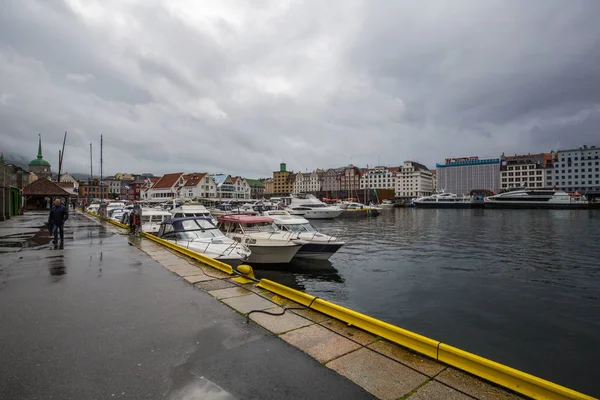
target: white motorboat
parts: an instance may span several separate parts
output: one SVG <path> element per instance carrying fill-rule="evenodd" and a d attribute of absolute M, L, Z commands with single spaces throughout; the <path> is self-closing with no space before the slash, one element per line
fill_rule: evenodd
<path fill-rule="evenodd" d="M 141 219 L 142 227 L 142 231 L 146 233 L 156 234 L 159 231 L 161 223 L 171 218 L 172 216 L 170 212 L 162 209 L 150 208 L 142 208 L 141 211 L 142 215 Z"/>
<path fill-rule="evenodd" d="M 413 202 L 414 206 L 418 208 L 472 208 L 474 204 L 474 199 L 470 196 L 458 196 L 452 193 L 441 192 L 419 198 L 415 199 Z"/>
<path fill-rule="evenodd" d="M 381 207 L 383 209 L 387 209 L 392 208 L 395 206 L 394 202 L 391 200 L 385 200 L 378 206 Z"/>
<path fill-rule="evenodd" d="M 108 217 L 113 220 L 117 222 L 121 222 L 122 218 L 125 213 L 125 208 L 114 208 L 108 212 Z"/>
<path fill-rule="evenodd" d="M 484 203 L 486 208 L 507 208 L 562 209 L 581 209 L 588 208 L 589 204 L 586 197 L 577 193 L 568 193 L 561 190 L 549 189 L 517 189 L 484 198 Z"/>
<path fill-rule="evenodd" d="M 236 267 L 242 263 L 247 261 L 251 253 L 250 249 L 243 245 L 225 236 L 217 227 L 212 217 L 204 217 L 172 218 L 162 223 L 158 232 L 157 236 L 165 240 L 169 241 L 227 264 Z"/>
<path fill-rule="evenodd" d="M 170 211 L 173 217 L 174 218 L 197 217 L 202 217 L 209 218 L 213 219 L 216 224 L 216 221 L 207 208 L 201 204 L 197 203 L 192 204 L 187 203 L 175 208 Z"/>
<path fill-rule="evenodd" d="M 278 228 L 284 231 L 297 233 L 299 239 L 306 242 L 294 257 L 299 258 L 306 258 L 323 260 L 327 260 L 345 244 L 345 243 L 338 238 L 318 231 L 304 218 L 296 215 L 291 215 L 287 212 L 282 210 L 275 210 L 273 211 L 265 211 L 262 215 L 273 219 Z"/>
<path fill-rule="evenodd" d="M 332 219 L 338 217 L 343 211 L 337 207 L 329 205 L 319 200 L 315 196 L 308 194 L 304 195 L 293 195 L 281 198 L 280 204 L 292 215 L 296 215 L 301 216 L 307 219 Z"/>
<path fill-rule="evenodd" d="M 372 217 L 380 215 L 381 208 L 373 206 L 368 206 L 361 203 L 347 201 L 343 201 L 339 206 L 342 210 L 342 216 L 368 216 Z"/>
<path fill-rule="evenodd" d="M 252 253 L 247 263 L 271 264 L 276 263 L 289 263 L 305 242 L 298 240 L 298 234 L 294 233 L 281 231 L 274 223 L 273 219 L 269 217 L 239 214 L 227 214 L 218 217 L 218 226 L 225 235 L 234 240 L 249 247 Z"/>

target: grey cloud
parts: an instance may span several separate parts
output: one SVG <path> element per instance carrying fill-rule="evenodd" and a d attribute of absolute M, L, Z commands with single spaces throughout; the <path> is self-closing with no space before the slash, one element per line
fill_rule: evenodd
<path fill-rule="evenodd" d="M 418 160 L 431 167 L 446 156 L 463 155 L 492 156 L 595 144 L 600 101 L 599 28 L 595 19 L 600 7 L 596 1 L 456 1 L 400 2 L 334 1 L 327 3 L 293 1 L 288 3 L 205 1 L 200 8 L 197 2 L 90 0 L 77 10 L 64 1 L 9 0 L 10 13 L 0 15 L 0 63 L 6 81 L 0 83 L 0 147 L 33 158 L 38 131 L 43 134 L 45 150 L 53 164 L 65 130 L 69 131 L 66 163 L 69 169 L 89 170 L 89 142 L 95 143 L 94 168 L 98 168 L 99 135 L 104 134 L 106 171 L 151 171 L 159 174 L 175 170 L 225 172 L 250 176 L 268 176 L 283 160 L 296 171 L 348 164 L 398 164 L 407 159 Z"/>

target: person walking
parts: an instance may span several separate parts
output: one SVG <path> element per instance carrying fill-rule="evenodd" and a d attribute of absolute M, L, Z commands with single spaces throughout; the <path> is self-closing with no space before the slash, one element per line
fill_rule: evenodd
<path fill-rule="evenodd" d="M 58 236 L 60 232 L 60 249 L 64 248 L 63 247 L 64 239 L 64 224 L 68 219 L 68 211 L 61 203 L 60 199 L 55 199 L 54 205 L 50 211 L 49 215 L 48 224 L 53 226 L 53 243 L 56 247 L 58 240 Z"/>

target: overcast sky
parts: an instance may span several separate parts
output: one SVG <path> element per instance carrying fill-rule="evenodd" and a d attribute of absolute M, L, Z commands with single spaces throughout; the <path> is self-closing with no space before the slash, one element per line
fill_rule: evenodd
<path fill-rule="evenodd" d="M 600 143 L 600 0 L 392 1 L 329 0 L 324 1 L 262 0 L 0 0 L 0 151 L 35 158 L 38 134 L 42 134 L 45 158 L 57 169 L 58 150 L 65 130 L 69 132 L 64 167 L 71 172 L 89 171 L 89 142 L 94 142 L 94 169 L 98 169 L 100 134 L 104 135 L 104 174 L 122 171 L 161 173 L 183 171 L 222 172 L 251 177 L 268 176 L 284 160 L 293 171 L 347 165 L 397 165 L 406 160 L 417 160 L 432 168 L 447 156 L 484 156 L 545 151 Z"/>

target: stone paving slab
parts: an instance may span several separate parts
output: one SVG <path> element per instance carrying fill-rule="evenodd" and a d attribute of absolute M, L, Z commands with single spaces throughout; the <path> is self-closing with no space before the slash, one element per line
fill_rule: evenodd
<path fill-rule="evenodd" d="M 430 378 L 413 370 L 397 362 L 366 348 L 361 349 L 345 355 L 326 364 L 330 368 L 351 380 L 380 399 L 389 400 L 399 399 L 417 388 Z"/>
<path fill-rule="evenodd" d="M 319 325 L 312 325 L 289 332 L 280 336 L 282 339 L 306 352 L 320 362 L 326 362 L 344 355 L 361 347 L 359 344 L 352 341 Z"/>
<path fill-rule="evenodd" d="M 522 399 L 524 398 L 506 390 L 483 381 L 475 377 L 450 367 L 440 373 L 435 379 L 462 392 L 481 400 L 513 400 Z"/>
<path fill-rule="evenodd" d="M 208 291 L 222 289 L 237 286 L 227 280 L 219 279 L 211 279 L 213 280 L 200 282 L 196 284 L 197 287 L 205 291 Z"/>
<path fill-rule="evenodd" d="M 288 311 L 281 315 L 275 316 L 262 313 L 252 313 L 249 318 L 266 329 L 276 334 L 279 334 L 301 328 L 313 324 L 313 322 L 293 314 Z M 283 308 L 279 307 L 274 307 L 264 310 L 277 314 L 283 312 Z"/>
<path fill-rule="evenodd" d="M 431 381 L 420 388 L 408 398 L 411 400 L 472 400 L 472 397 L 466 395 L 436 381 Z"/>
<path fill-rule="evenodd" d="M 380 340 L 368 346 L 370 348 L 418 371 L 430 377 L 432 377 L 438 374 L 447 367 L 446 366 L 436 361 L 423 356 L 421 356 L 405 349 L 393 343 L 384 340 Z"/>
<path fill-rule="evenodd" d="M 259 310 L 263 310 L 274 307 L 273 303 L 261 297 L 256 294 L 250 294 L 252 295 L 238 297 L 234 297 L 222 300 L 222 302 L 228 305 L 243 314 L 245 314 L 252 310 L 258 309 Z"/>
<path fill-rule="evenodd" d="M 226 288 L 214 290 L 207 292 L 218 299 L 223 299 L 242 296 L 247 296 L 253 293 L 243 288 L 237 287 L 229 287 L 231 288 Z"/>
<path fill-rule="evenodd" d="M 371 334 L 354 327 L 349 326 L 344 322 L 335 319 L 331 319 L 320 324 L 338 333 L 365 346 L 366 346 L 376 341 L 376 337 Z"/>
<path fill-rule="evenodd" d="M 306 308 L 307 309 L 299 310 L 292 310 L 292 312 L 303 317 L 315 322 L 319 323 L 324 322 L 331 319 L 332 318 L 328 316 L 319 312 Z"/>
<path fill-rule="evenodd" d="M 186 276 L 184 278 L 185 280 L 190 283 L 195 284 L 199 282 L 210 281 L 214 280 L 215 279 L 204 274 L 198 274 L 200 275 L 196 275 Z"/>

